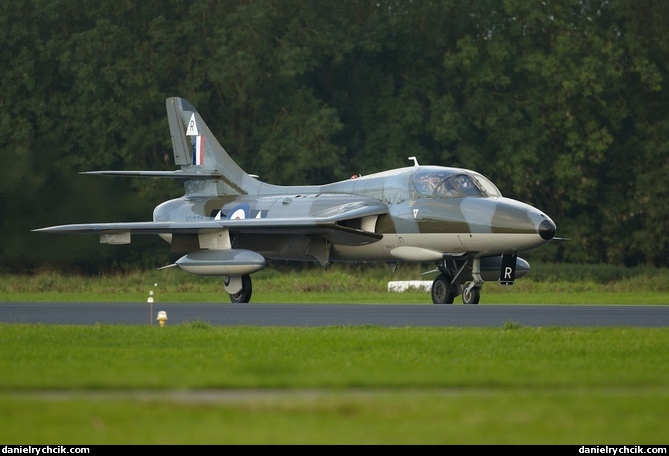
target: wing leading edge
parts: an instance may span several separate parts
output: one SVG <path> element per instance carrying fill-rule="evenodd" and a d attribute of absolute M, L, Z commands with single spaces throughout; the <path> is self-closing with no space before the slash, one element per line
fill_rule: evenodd
<path fill-rule="evenodd" d="M 193 221 L 169 221 L 102 223 L 70 224 L 47 227 L 33 230 L 37 232 L 44 232 L 62 234 L 98 234 L 105 243 L 129 243 L 131 234 L 206 234 L 228 229 L 230 233 L 249 234 L 288 234 L 317 235 L 325 237 L 334 242 L 346 245 L 359 245 L 379 241 L 383 235 L 374 232 L 345 226 L 342 222 L 354 219 L 377 216 L 388 212 L 386 206 L 380 203 L 376 205 L 365 205 L 354 207 L 345 212 L 334 214 L 327 212 L 319 216 L 292 218 L 228 219 Z"/>

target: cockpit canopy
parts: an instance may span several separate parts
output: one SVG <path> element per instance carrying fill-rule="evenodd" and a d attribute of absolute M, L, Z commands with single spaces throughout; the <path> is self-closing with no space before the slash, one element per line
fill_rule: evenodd
<path fill-rule="evenodd" d="M 422 167 L 413 174 L 412 179 L 413 185 L 421 197 L 451 198 L 468 196 L 479 197 L 499 197 L 501 194 L 497 187 L 489 180 L 480 174 L 472 171 L 452 168 L 434 167 Z"/>

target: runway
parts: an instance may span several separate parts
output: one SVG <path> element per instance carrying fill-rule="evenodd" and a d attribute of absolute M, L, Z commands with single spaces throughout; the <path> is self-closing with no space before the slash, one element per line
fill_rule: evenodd
<path fill-rule="evenodd" d="M 202 322 L 217 326 L 282 326 L 287 327 L 360 326 L 365 325 L 388 327 L 499 327 L 510 323 L 536 327 L 669 327 L 669 306 L 573 305 L 439 305 L 335 304 L 243 304 L 221 303 L 126 303 L 0 302 L 0 323 L 13 323 L 93 325 L 95 324 L 157 325 L 156 316 L 159 311 L 167 312 L 167 326 L 196 322 Z"/>

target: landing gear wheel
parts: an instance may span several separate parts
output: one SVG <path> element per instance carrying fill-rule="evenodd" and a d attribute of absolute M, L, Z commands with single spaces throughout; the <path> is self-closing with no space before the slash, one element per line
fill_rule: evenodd
<path fill-rule="evenodd" d="M 235 293 L 230 293 L 230 298 L 232 303 L 248 303 L 250 300 L 252 292 L 252 283 L 251 279 L 249 275 L 241 276 L 242 284 L 242 288 L 239 292 Z"/>
<path fill-rule="evenodd" d="M 455 294 L 452 286 L 448 276 L 444 274 L 440 274 L 433 280 L 431 295 L 432 293 L 432 300 L 434 304 L 452 304 L 455 298 Z"/>
<path fill-rule="evenodd" d="M 468 287 L 463 288 L 462 298 L 464 304 L 478 304 L 480 300 L 481 287 L 474 287 L 468 290 Z"/>

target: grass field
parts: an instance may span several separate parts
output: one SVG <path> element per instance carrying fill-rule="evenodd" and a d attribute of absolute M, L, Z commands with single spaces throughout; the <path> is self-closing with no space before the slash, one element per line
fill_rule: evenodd
<path fill-rule="evenodd" d="M 583 265 L 538 265 L 532 267 L 529 275 L 516 281 L 513 286 L 505 287 L 493 282 L 484 284 L 480 304 L 582 304 L 669 305 L 669 269 L 633 269 L 620 267 Z M 154 292 L 156 301 L 169 302 L 229 302 L 229 296 L 223 291 L 222 278 L 194 276 L 174 269 L 159 271 L 145 271 L 120 274 L 82 276 L 48 272 L 30 275 L 18 275 L 0 274 L 0 301 L 75 301 L 98 302 L 146 302 L 150 292 Z M 388 282 L 400 280 L 432 280 L 436 274 L 420 275 L 423 271 L 431 269 L 414 266 L 401 268 L 394 272 L 387 266 L 364 266 L 352 267 L 337 264 L 328 269 L 314 268 L 299 270 L 280 268 L 263 270 L 253 275 L 253 303 L 342 303 L 431 304 L 430 293 L 421 291 L 388 292 Z"/>
<path fill-rule="evenodd" d="M 350 327 L 300 328 L 214 327 L 205 322 L 197 321 L 161 328 L 157 326 L 0 325 L 0 443 L 14 444 L 490 444 L 667 445 L 666 424 L 669 418 L 669 328 L 556 328 L 524 327 L 510 322 L 499 328 L 410 328 Z M 0 301 L 145 301 L 149 290 L 155 290 L 157 301 L 228 302 L 218 282 L 172 271 L 83 278 L 48 273 L 31 276 L 0 276 Z M 666 271 L 581 270 L 574 279 L 546 269 L 532 280 L 522 279 L 509 289 L 486 283 L 481 303 L 669 304 Z M 343 270 L 267 273 L 254 280 L 254 302 L 366 302 L 429 303 L 428 292 L 388 293 L 385 288 L 388 280 L 400 280 L 397 275 L 374 269 L 365 274 Z"/>

